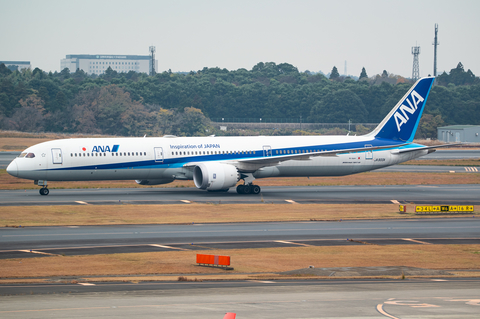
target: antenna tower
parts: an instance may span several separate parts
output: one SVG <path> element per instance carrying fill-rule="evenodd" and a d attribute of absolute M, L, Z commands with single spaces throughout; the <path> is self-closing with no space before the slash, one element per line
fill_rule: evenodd
<path fill-rule="evenodd" d="M 155 75 L 155 53 L 156 49 L 155 46 L 150 46 L 149 49 L 151 56 L 150 66 L 151 66 L 150 74 L 151 76 Z"/>
<path fill-rule="evenodd" d="M 433 44 L 434 46 L 434 63 L 433 76 L 436 77 L 437 75 L 437 47 L 439 44 L 437 37 L 438 29 L 438 24 L 435 24 L 435 35 Z"/>
<path fill-rule="evenodd" d="M 347 76 L 347 61 L 345 60 L 344 72 L 344 76 Z"/>
<path fill-rule="evenodd" d="M 412 47 L 412 54 L 414 55 L 413 62 L 412 78 L 414 82 L 420 78 L 419 69 L 419 61 L 420 47 L 418 46 L 414 46 L 416 47 Z"/>

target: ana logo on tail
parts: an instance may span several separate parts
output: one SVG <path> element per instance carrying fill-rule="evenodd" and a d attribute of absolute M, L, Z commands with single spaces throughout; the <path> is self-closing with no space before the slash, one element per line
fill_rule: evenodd
<path fill-rule="evenodd" d="M 402 104 L 399 108 L 399 110 L 395 112 L 394 117 L 397 127 L 399 133 L 401 130 L 402 125 L 407 123 L 409 119 L 409 117 L 407 113 L 414 114 L 418 107 L 418 104 L 424 101 L 424 98 L 414 90 L 413 90 L 410 96 L 412 101 L 412 102 L 410 101 L 408 97 L 404 100 L 409 104 L 409 107 L 404 104 Z"/>

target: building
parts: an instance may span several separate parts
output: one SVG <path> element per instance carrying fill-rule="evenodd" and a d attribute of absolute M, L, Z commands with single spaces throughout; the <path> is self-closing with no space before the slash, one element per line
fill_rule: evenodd
<path fill-rule="evenodd" d="M 437 127 L 437 136 L 438 140 L 445 142 L 459 142 L 476 143 L 480 143 L 480 126 L 470 125 L 451 125 L 453 126 Z"/>
<path fill-rule="evenodd" d="M 149 74 L 151 69 L 151 57 L 148 55 L 143 56 L 137 55 L 66 55 L 66 58 L 61 60 L 61 70 L 68 68 L 72 72 L 76 72 L 77 69 L 83 70 L 86 74 L 96 74 L 98 75 L 103 74 L 110 66 L 114 71 L 127 73 L 131 71 Z M 155 60 L 155 70 L 157 71 L 159 61 Z"/>
<path fill-rule="evenodd" d="M 12 71 L 16 71 L 16 70 L 20 71 L 24 69 L 31 69 L 31 65 L 30 61 L 0 61 L 0 64 L 4 63 L 6 67 Z"/>

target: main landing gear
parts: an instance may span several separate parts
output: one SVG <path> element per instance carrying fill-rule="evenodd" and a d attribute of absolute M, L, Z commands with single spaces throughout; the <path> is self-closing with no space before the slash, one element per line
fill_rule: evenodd
<path fill-rule="evenodd" d="M 238 185 L 236 189 L 238 194 L 258 194 L 262 191 L 261 190 L 260 186 L 251 184 L 249 185 Z"/>
<path fill-rule="evenodd" d="M 255 178 L 254 178 L 252 173 L 242 173 L 241 178 L 241 179 L 245 180 L 243 185 L 238 185 L 236 189 L 237 193 L 240 194 L 258 194 L 262 191 L 261 190 L 260 186 L 252 184 Z"/>
<path fill-rule="evenodd" d="M 42 187 L 39 191 L 40 195 L 48 195 L 49 193 L 49 189 L 46 187 Z"/>

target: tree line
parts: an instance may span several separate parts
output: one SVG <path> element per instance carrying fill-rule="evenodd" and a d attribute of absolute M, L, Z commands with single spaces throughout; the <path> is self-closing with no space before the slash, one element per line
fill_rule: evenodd
<path fill-rule="evenodd" d="M 8 130 L 121 135 L 126 136 L 157 136 L 172 134 L 181 136 L 208 135 L 218 132 L 211 125 L 209 118 L 301 118 L 303 122 L 324 123 L 378 123 L 408 90 L 412 86 L 411 80 L 384 72 L 380 75 L 369 77 L 364 67 L 357 80 L 339 75 L 335 66 L 328 78 L 321 73 L 300 72 L 293 65 L 286 63 L 260 62 L 250 70 L 242 69 L 232 71 L 218 68 L 205 68 L 196 72 L 182 73 L 163 72 L 150 76 L 136 72 L 118 73 L 110 68 L 102 75 L 89 75 L 81 70 L 72 73 L 67 69 L 55 73 L 42 71 L 38 68 L 32 70 L 13 71 L 0 64 L 0 128 Z M 436 137 L 436 126 L 455 124 L 480 124 L 480 80 L 470 70 L 466 71 L 460 62 L 454 69 L 437 77 L 436 84 L 431 91 L 420 128 L 422 137 Z"/>

